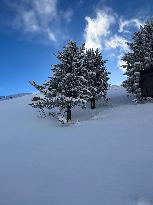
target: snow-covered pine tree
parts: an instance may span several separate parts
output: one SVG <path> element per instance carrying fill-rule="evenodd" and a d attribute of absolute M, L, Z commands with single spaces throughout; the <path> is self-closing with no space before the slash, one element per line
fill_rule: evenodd
<path fill-rule="evenodd" d="M 95 108 L 95 104 L 97 100 L 103 97 L 105 99 L 106 99 L 106 95 L 108 88 L 109 84 L 108 83 L 109 77 L 107 76 L 111 73 L 107 72 L 105 64 L 106 64 L 106 60 L 103 60 L 102 55 L 97 48 L 95 51 L 92 49 L 87 49 L 85 55 L 84 61 L 84 65 L 83 66 L 86 74 L 87 84 L 86 86 L 87 90 L 87 101 L 90 101 L 91 103 L 91 109 L 93 109 Z"/>
<path fill-rule="evenodd" d="M 67 45 L 64 47 L 63 51 L 57 53 L 57 58 L 60 62 L 57 64 L 53 65 L 52 71 L 53 73 L 49 80 L 45 82 L 42 86 L 37 85 L 33 80 L 31 84 L 43 94 L 41 98 L 32 104 L 33 107 L 44 106 L 49 109 L 51 109 L 55 107 L 59 107 L 60 112 L 65 113 L 66 111 L 67 115 L 67 121 L 71 120 L 71 108 L 72 108 L 77 105 L 81 105 L 80 106 L 86 102 L 85 98 L 85 94 L 84 87 L 86 80 L 82 75 L 82 64 L 84 56 L 84 44 L 79 48 L 76 43 L 77 42 L 71 41 L 69 41 Z M 61 118 L 59 119 L 63 119 L 63 117 Z"/>
<path fill-rule="evenodd" d="M 147 22 L 144 26 L 140 26 L 140 27 L 139 31 L 134 33 L 133 35 L 132 42 L 127 43 L 129 47 L 130 51 L 130 52 L 125 53 L 125 54 L 122 59 L 125 63 L 126 64 L 122 66 L 127 69 L 126 70 L 125 74 L 128 78 L 123 82 L 122 86 L 126 88 L 128 92 L 134 94 L 135 97 L 138 101 L 143 99 L 142 98 L 141 91 L 141 87 L 140 83 L 141 81 L 140 77 L 140 73 L 142 70 L 146 70 L 153 66 L 153 17 L 151 20 Z"/>
<path fill-rule="evenodd" d="M 59 63 L 59 64 L 54 65 L 52 71 L 53 71 L 53 75 L 51 78 L 51 89 L 49 84 L 49 89 L 47 89 L 47 93 L 49 97 L 51 93 L 51 98 L 52 100 L 52 96 L 56 96 L 55 105 L 59 107 L 61 111 L 63 110 L 67 112 L 67 121 L 72 118 L 71 117 L 71 108 L 72 108 L 77 105 L 81 105 L 86 102 L 85 99 L 84 92 L 83 90 L 86 79 L 82 76 L 82 60 L 84 56 L 84 44 L 79 48 L 76 43 L 77 42 L 71 41 L 69 41 L 62 52 L 58 52 L 57 57 L 60 62 Z"/>

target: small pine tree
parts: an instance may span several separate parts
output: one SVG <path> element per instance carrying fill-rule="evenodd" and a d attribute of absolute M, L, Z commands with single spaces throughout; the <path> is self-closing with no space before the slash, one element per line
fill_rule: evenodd
<path fill-rule="evenodd" d="M 130 52 L 126 53 L 125 54 L 122 59 L 126 64 L 122 66 L 127 69 L 126 70 L 125 74 L 128 78 L 123 82 L 122 86 L 126 88 L 128 92 L 134 94 L 137 100 L 142 100 L 141 94 L 141 90 L 140 81 L 141 81 L 140 77 L 140 73 L 142 70 L 146 70 L 150 68 L 153 64 L 153 18 L 142 27 L 141 25 L 139 31 L 134 33 L 133 35 L 132 42 L 127 43 L 130 49 Z"/>
<path fill-rule="evenodd" d="M 84 54 L 84 44 L 79 48 L 77 47 L 76 42 L 72 41 L 68 41 L 70 42 L 65 46 L 63 51 L 59 52 L 58 51 L 57 57 L 59 61 L 59 63 L 55 65 L 54 64 L 52 70 L 53 74 L 52 77 L 41 86 L 37 85 L 34 81 L 30 83 L 43 94 L 43 97 L 37 101 L 33 103 L 32 104 L 33 107 L 40 107 L 38 106 L 46 107 L 50 109 L 57 107 L 58 107 L 61 113 L 66 112 L 67 114 L 67 121 L 71 120 L 71 109 L 77 105 L 81 105 L 86 103 L 85 97 L 85 93 L 83 87 L 85 81 L 86 81 L 84 77 L 83 78 L 81 70 L 82 68 L 82 61 Z"/>
<path fill-rule="evenodd" d="M 102 55 L 99 51 L 98 49 L 94 51 L 93 49 L 88 49 L 90 50 L 86 50 L 84 62 L 84 67 L 87 74 L 86 73 L 87 85 L 87 100 L 91 102 L 91 109 L 94 109 L 96 105 L 96 101 L 101 98 L 104 97 L 102 98 L 106 99 L 106 95 L 108 88 L 109 84 L 108 83 L 109 78 L 108 76 L 109 72 L 107 72 L 105 65 L 106 64 L 106 60 L 103 60 Z"/>

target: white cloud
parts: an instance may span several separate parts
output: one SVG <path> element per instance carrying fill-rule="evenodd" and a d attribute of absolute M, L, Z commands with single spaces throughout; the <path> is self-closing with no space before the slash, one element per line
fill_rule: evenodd
<path fill-rule="evenodd" d="M 117 66 L 124 72 L 125 72 L 125 68 L 124 68 L 121 66 L 126 64 L 125 63 L 122 59 L 124 52 L 127 52 L 129 50 L 127 44 L 126 45 L 127 40 L 124 38 L 120 36 L 116 35 L 115 35 L 109 39 L 105 41 L 105 48 L 108 49 L 118 49 L 116 50 L 117 52 L 115 56 L 117 59 Z"/>
<path fill-rule="evenodd" d="M 54 33 L 52 32 L 50 28 L 46 28 L 45 30 L 44 28 L 44 34 L 45 32 L 49 40 L 56 42 L 54 41 L 56 41 L 56 37 Z"/>
<path fill-rule="evenodd" d="M 103 49 L 103 53 L 104 52 L 109 56 L 111 55 L 113 59 L 116 63 L 116 66 L 120 68 L 123 72 L 125 72 L 125 68 L 120 67 L 126 63 L 122 60 L 124 53 L 129 51 L 129 46 L 125 43 L 128 42 L 129 35 L 132 35 L 131 30 L 131 28 L 139 28 L 141 24 L 143 27 L 144 23 L 140 19 L 136 18 L 125 20 L 120 16 L 115 13 L 109 8 L 102 10 L 97 10 L 95 19 L 88 16 L 85 18 L 86 22 L 86 26 L 84 32 L 84 36 L 85 40 L 86 48 L 90 48 L 97 49 L 95 48 Z"/>
<path fill-rule="evenodd" d="M 107 37 L 110 32 L 110 26 L 115 23 L 115 15 L 111 14 L 109 11 L 105 10 L 98 10 L 96 14 L 96 18 L 87 17 L 84 19 L 88 22 L 87 23 L 86 27 L 84 31 L 85 42 L 86 48 L 92 48 L 96 49 L 97 48 L 101 49 L 102 47 L 102 37 Z"/>
<path fill-rule="evenodd" d="M 34 8 L 37 13 L 41 15 L 44 15 L 48 17 L 48 16 L 52 18 L 56 16 L 57 14 L 57 0 L 33 0 Z"/>
<path fill-rule="evenodd" d="M 128 49 L 128 47 L 126 43 L 128 41 L 126 39 L 120 36 L 116 35 L 115 35 L 109 39 L 105 41 L 105 47 L 110 49 L 114 49 L 119 48 L 123 49 L 123 51 L 127 51 Z"/>
<path fill-rule="evenodd" d="M 122 32 L 129 32 L 128 29 L 129 27 L 133 27 L 140 28 L 140 25 L 145 25 L 143 24 L 145 23 L 140 20 L 136 18 L 130 20 L 126 20 L 120 19 L 119 26 L 119 30 L 117 30 L 121 33 Z"/>
<path fill-rule="evenodd" d="M 60 31 L 56 32 L 56 31 L 61 29 L 58 27 L 58 23 L 64 19 L 66 23 L 67 22 L 70 22 L 71 19 L 73 14 L 72 10 L 67 10 L 63 11 L 58 8 L 58 0 L 21 0 L 20 3 L 12 3 L 12 1 L 11 0 L 7 0 L 7 4 L 11 7 L 15 14 L 15 17 L 13 21 L 13 28 L 16 29 L 21 30 L 24 32 L 34 34 L 38 34 L 39 36 L 43 36 L 44 40 L 48 39 L 49 40 L 54 42 L 57 40 L 56 33 L 60 33 L 58 32 Z"/>
<path fill-rule="evenodd" d="M 56 18 L 57 14 L 57 0 L 35 0 L 31 1 L 26 1 L 30 4 L 28 4 L 28 9 L 24 3 L 19 6 L 17 11 L 17 15 L 14 24 L 15 27 L 16 25 L 19 29 L 23 29 L 23 31 L 35 34 L 41 34 L 45 36 L 50 40 L 52 41 L 56 41 L 56 39 L 55 35 L 51 29 L 50 27 L 50 23 Z"/>
<path fill-rule="evenodd" d="M 28 11 L 30 12 L 24 12 L 22 15 L 22 20 L 21 20 L 24 25 L 24 27 L 25 31 L 30 32 L 36 32 L 40 29 L 38 25 L 37 19 L 34 12 L 32 11 Z"/>
<path fill-rule="evenodd" d="M 62 13 L 63 18 L 66 20 L 66 22 L 70 23 L 72 19 L 73 14 L 73 10 L 72 9 L 68 9 L 70 10 L 64 11 Z"/>

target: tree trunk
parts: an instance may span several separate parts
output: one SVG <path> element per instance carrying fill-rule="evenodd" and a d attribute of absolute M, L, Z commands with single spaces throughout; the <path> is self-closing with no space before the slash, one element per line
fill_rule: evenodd
<path fill-rule="evenodd" d="M 68 105 L 67 110 L 67 122 L 70 121 L 71 121 L 71 105 Z"/>
<path fill-rule="evenodd" d="M 95 109 L 95 98 L 93 98 L 95 97 L 91 98 L 91 109 Z"/>

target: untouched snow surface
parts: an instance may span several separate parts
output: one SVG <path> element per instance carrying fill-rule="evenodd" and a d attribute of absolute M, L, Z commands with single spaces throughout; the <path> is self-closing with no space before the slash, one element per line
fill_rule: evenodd
<path fill-rule="evenodd" d="M 49 118 L 41 119 L 37 117 L 36 111 L 26 104 L 30 103 L 32 95 L 22 97 L 6 101 L 0 101 L 0 205 L 153 205 L 153 104 L 149 103 L 134 105 L 126 96 L 124 88 L 113 86 L 109 93 L 111 100 L 108 105 L 103 105 L 99 102 L 95 111 L 88 109 L 84 111 L 75 110 L 73 113 L 75 124 L 63 127 L 59 126 L 55 119 Z"/>

